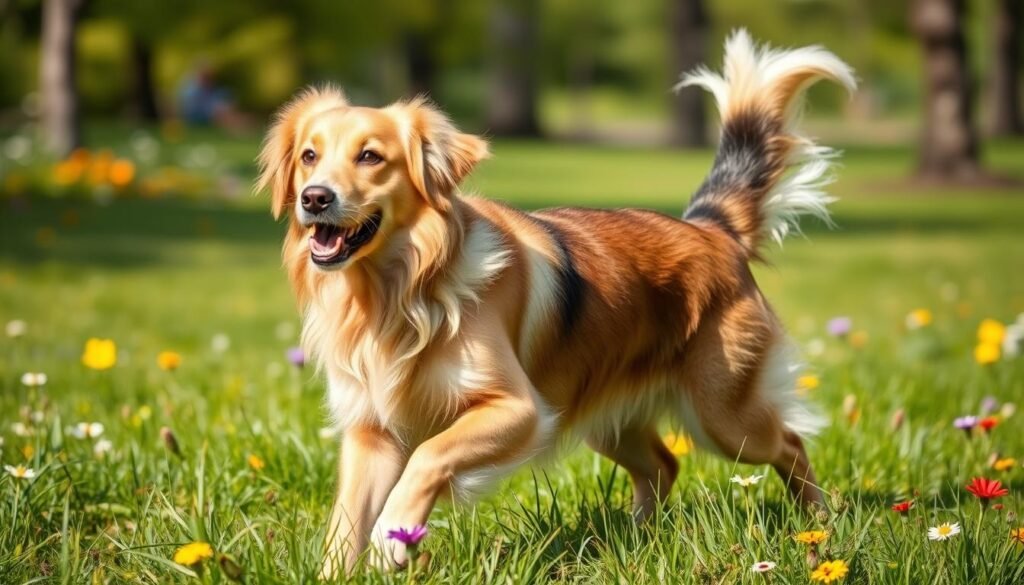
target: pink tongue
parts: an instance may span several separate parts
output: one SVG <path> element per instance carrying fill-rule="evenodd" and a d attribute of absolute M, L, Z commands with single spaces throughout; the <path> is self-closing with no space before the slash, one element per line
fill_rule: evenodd
<path fill-rule="evenodd" d="M 343 246 L 343 238 L 340 230 L 335 227 L 329 227 L 317 226 L 313 235 L 309 238 L 310 249 L 314 255 L 322 257 L 328 257 L 333 256 L 339 253 Z"/>

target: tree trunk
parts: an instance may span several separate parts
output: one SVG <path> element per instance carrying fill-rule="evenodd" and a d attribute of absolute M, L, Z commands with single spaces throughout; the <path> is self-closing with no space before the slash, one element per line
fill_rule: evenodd
<path fill-rule="evenodd" d="M 415 31 L 408 34 L 404 44 L 409 81 L 410 92 L 414 95 L 426 95 L 434 98 L 437 69 L 436 64 L 427 33 L 420 31 Z"/>
<path fill-rule="evenodd" d="M 534 137 L 540 135 L 537 101 L 538 85 L 537 43 L 539 10 L 538 0 L 495 0 L 490 15 L 490 26 L 492 74 L 487 116 L 489 128 L 492 134 L 502 136 Z"/>
<path fill-rule="evenodd" d="M 925 83 L 923 128 L 919 156 L 919 174 L 927 178 L 969 180 L 977 178 L 980 173 L 978 158 L 978 141 L 971 114 L 971 90 L 963 25 L 966 0 L 914 0 L 911 5 L 910 25 L 922 44 Z"/>
<path fill-rule="evenodd" d="M 42 127 L 45 146 L 53 156 L 65 157 L 80 144 L 80 136 L 75 69 L 74 37 L 76 20 L 81 2 L 77 0 L 45 0 L 43 4 L 40 67 L 40 86 L 42 102 Z"/>
<path fill-rule="evenodd" d="M 990 91 L 992 123 L 992 134 L 998 136 L 1012 136 L 1024 134 L 1024 119 L 1022 121 L 1020 83 L 1022 40 L 1022 27 L 1024 27 L 1024 4 L 1019 0 L 997 0 L 995 19 L 993 25 L 995 40 L 995 51 Z"/>
<path fill-rule="evenodd" d="M 152 72 L 152 48 L 147 42 L 136 36 L 132 39 L 132 64 L 134 71 L 134 107 L 139 118 L 148 122 L 157 122 L 160 118 Z"/>
<path fill-rule="evenodd" d="M 706 36 L 709 24 L 707 14 L 702 0 L 670 0 L 670 40 L 672 48 L 672 58 L 671 63 L 675 74 L 691 71 L 705 61 Z M 704 92 L 695 86 L 681 89 L 672 101 L 672 128 L 671 141 L 674 145 L 686 147 L 698 147 L 707 145 L 707 118 L 704 103 Z"/>

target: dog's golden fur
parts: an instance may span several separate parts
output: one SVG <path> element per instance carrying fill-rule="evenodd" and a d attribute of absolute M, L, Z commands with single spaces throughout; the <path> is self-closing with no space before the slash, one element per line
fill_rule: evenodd
<path fill-rule="evenodd" d="M 799 499 L 821 498 L 799 436 L 814 429 L 815 420 L 792 396 L 795 361 L 780 325 L 748 269 L 764 239 L 783 237 L 800 213 L 823 214 L 827 198 L 817 190 L 825 170 L 826 152 L 788 129 L 796 101 L 807 84 L 825 77 L 853 86 L 848 67 L 816 47 L 782 52 L 757 47 L 740 31 L 728 43 L 724 76 L 701 70 L 685 80 L 712 89 L 723 115 L 723 140 L 713 169 L 682 220 L 643 210 L 554 209 L 528 214 L 489 200 L 458 194 L 458 184 L 488 152 L 484 140 L 460 132 L 432 105 L 420 99 L 379 109 L 353 107 L 335 88 L 307 90 L 280 112 L 262 151 L 260 185 L 271 189 L 274 216 L 293 210 L 284 246 L 284 261 L 304 318 L 303 343 L 327 377 L 332 415 L 343 429 L 338 496 L 330 522 L 324 576 L 352 567 L 371 544 L 375 563 L 389 567 L 405 563 L 405 549 L 383 537 L 388 529 L 424 524 L 438 496 L 470 494 L 568 436 L 579 437 L 632 474 L 636 515 L 645 518 L 674 482 L 678 464 L 660 440 L 655 425 L 665 412 L 677 418 L 699 444 L 734 459 L 773 465 Z M 330 186 L 346 210 L 338 226 L 359 226 L 378 212 L 380 229 L 339 266 L 327 270 L 310 261 L 312 219 L 299 220 L 298 194 L 311 184 Z M 371 148 L 381 161 L 361 165 L 362 153 Z"/>

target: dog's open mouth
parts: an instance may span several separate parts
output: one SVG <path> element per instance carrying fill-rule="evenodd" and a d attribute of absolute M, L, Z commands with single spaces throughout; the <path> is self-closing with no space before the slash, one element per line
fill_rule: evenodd
<path fill-rule="evenodd" d="M 372 240 L 379 229 L 382 217 L 381 211 L 377 211 L 365 221 L 358 225 L 345 227 L 333 224 L 314 224 L 314 230 L 309 240 L 309 244 L 312 262 L 322 266 L 338 264 L 348 259 L 360 248 Z"/>

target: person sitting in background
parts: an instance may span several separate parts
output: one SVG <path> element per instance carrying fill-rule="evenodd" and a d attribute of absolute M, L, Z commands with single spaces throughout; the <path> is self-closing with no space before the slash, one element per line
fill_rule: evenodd
<path fill-rule="evenodd" d="M 244 114 L 238 111 L 228 90 L 217 85 L 213 69 L 205 64 L 199 64 L 194 72 L 183 80 L 179 96 L 179 116 L 186 124 L 194 126 L 214 126 L 237 132 L 249 125 Z"/>

